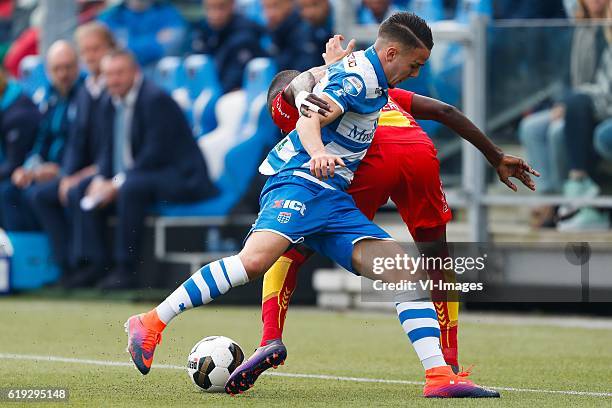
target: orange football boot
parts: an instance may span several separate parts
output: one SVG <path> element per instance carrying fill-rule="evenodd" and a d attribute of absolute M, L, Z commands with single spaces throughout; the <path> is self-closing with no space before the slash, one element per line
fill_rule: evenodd
<path fill-rule="evenodd" d="M 500 395 L 497 391 L 488 389 L 478 385 L 467 379 L 470 373 L 469 371 L 455 374 L 450 366 L 443 366 L 426 370 L 426 383 L 423 392 L 424 396 L 428 398 L 499 398 Z"/>
<path fill-rule="evenodd" d="M 156 347 L 161 341 L 161 332 L 145 327 L 142 321 L 143 314 L 131 316 L 124 325 L 125 330 L 128 334 L 128 344 L 127 349 L 137 369 L 145 376 L 150 370 L 153 360 L 153 355 Z"/>

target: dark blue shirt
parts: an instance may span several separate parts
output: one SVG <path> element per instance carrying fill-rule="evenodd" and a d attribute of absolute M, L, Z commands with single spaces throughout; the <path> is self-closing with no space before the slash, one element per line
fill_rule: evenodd
<path fill-rule="evenodd" d="M 22 165 L 27 154 L 31 149 L 37 134 L 41 117 L 39 112 L 34 104 L 22 91 L 19 85 L 10 81 L 0 100 L 0 180 L 8 179 L 16 168 Z"/>
<path fill-rule="evenodd" d="M 563 2 L 563 0 L 548 0 L 544 1 L 522 0 L 499 0 L 494 3 L 494 17 L 497 19 L 537 19 L 560 18 L 567 18 Z"/>
<path fill-rule="evenodd" d="M 311 62 L 313 58 L 312 55 L 306 54 L 300 44 L 302 44 L 304 32 L 304 23 L 297 11 L 293 11 L 276 29 L 269 31 L 271 42 L 268 52 L 274 59 L 277 65 L 278 71 L 287 70 L 292 70 L 305 71 L 312 68 Z M 320 54 L 325 51 L 322 50 L 318 53 Z"/>
<path fill-rule="evenodd" d="M 236 13 L 226 26 L 219 30 L 212 29 L 205 21 L 200 23 L 195 31 L 192 42 L 192 49 L 194 53 L 213 55 L 223 91 L 228 92 L 241 87 L 245 68 L 247 64 L 251 59 L 264 56 L 265 53 L 260 44 L 264 29 L 252 21 Z"/>
<path fill-rule="evenodd" d="M 302 48 L 306 69 L 316 66 L 324 65 L 324 61 L 321 54 L 324 53 L 327 42 L 333 34 L 333 19 L 331 10 L 330 8 L 330 13 L 325 23 L 316 27 L 305 21 L 303 24 L 303 33 Z"/>
<path fill-rule="evenodd" d="M 28 156 L 25 165 L 29 167 L 36 164 L 36 162 L 52 162 L 61 164 L 63 158 L 65 147 L 76 121 L 77 115 L 77 108 L 76 99 L 79 90 L 82 85 L 82 78 L 79 79 L 65 97 L 60 95 L 53 87 L 49 86 L 45 95 L 39 106 L 39 110 L 42 115 L 42 119 L 34 145 Z"/>

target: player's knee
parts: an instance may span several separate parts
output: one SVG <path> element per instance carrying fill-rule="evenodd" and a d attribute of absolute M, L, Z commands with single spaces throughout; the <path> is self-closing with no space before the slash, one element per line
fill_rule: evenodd
<path fill-rule="evenodd" d="M 264 274 L 269 267 L 269 261 L 268 257 L 264 254 L 248 254 L 248 255 L 243 252 L 242 251 L 239 255 L 241 261 L 250 280 L 252 280 Z"/>
<path fill-rule="evenodd" d="M 363 260 L 363 252 L 361 247 L 360 242 L 354 245 L 351 259 L 353 268 L 354 270 L 359 272 L 360 274 L 364 274 L 365 270 L 364 271 L 365 268 Z"/>

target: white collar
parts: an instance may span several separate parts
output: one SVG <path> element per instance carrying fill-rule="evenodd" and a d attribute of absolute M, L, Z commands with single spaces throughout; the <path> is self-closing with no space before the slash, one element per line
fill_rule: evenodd
<path fill-rule="evenodd" d="M 133 107 L 136 102 L 137 97 L 143 82 L 143 78 L 141 74 L 138 74 L 131 89 L 124 98 L 116 97 L 117 96 L 112 97 L 112 101 L 115 106 L 122 105 L 126 107 Z"/>
<path fill-rule="evenodd" d="M 97 79 L 93 75 L 88 75 L 85 80 L 85 85 L 87 89 L 91 96 L 95 99 L 99 98 L 99 97 L 104 90 L 106 86 L 105 80 L 103 75 L 98 75 Z"/>

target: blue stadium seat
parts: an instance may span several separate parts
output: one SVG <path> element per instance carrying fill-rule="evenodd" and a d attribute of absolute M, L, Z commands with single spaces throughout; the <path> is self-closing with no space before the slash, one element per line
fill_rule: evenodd
<path fill-rule="evenodd" d="M 8 232 L 3 240 L 8 239 L 12 253 L 10 260 L 10 291 L 20 291 L 36 289 L 55 282 L 60 276 L 60 270 L 53 262 L 48 238 L 44 233 L 36 232 Z"/>
<path fill-rule="evenodd" d="M 444 19 L 444 4 L 443 0 L 410 0 L 407 5 L 406 9 L 411 12 L 415 13 L 427 21 L 432 22 L 439 21 Z"/>
<path fill-rule="evenodd" d="M 42 58 L 39 56 L 27 56 L 19 63 L 19 75 L 20 79 L 19 81 L 25 92 L 34 99 L 36 93 L 44 92 L 44 90 L 48 84 L 48 80 L 46 74 Z"/>
<path fill-rule="evenodd" d="M 260 58 L 250 61 L 245 72 L 244 87 L 250 105 L 243 118 L 243 123 L 240 138 L 241 142 L 229 151 L 225 158 L 225 167 L 217 183 L 220 193 L 217 197 L 197 203 L 168 205 L 159 205 L 156 210 L 159 215 L 166 216 L 220 216 L 227 215 L 247 190 L 252 179 L 256 173 L 261 160 L 265 153 L 278 141 L 279 131 L 273 123 L 267 110 L 266 101 L 266 95 L 269 84 L 277 71 L 274 63 L 271 59 Z"/>
<path fill-rule="evenodd" d="M 160 86 L 165 89 L 170 93 L 175 90 L 182 87 L 184 84 L 184 73 L 182 67 L 182 63 L 180 57 L 165 57 L 160 60 L 157 65 L 154 72 L 154 81 Z"/>
<path fill-rule="evenodd" d="M 190 126 L 193 126 L 192 101 L 190 98 L 188 90 L 186 86 L 186 77 L 183 62 L 179 57 L 170 56 L 162 58 L 155 67 L 153 74 L 153 81 L 168 92 L 182 109 L 189 122 Z"/>
<path fill-rule="evenodd" d="M 462 23 L 466 23 L 469 22 L 470 16 L 474 14 L 482 14 L 491 17 L 493 16 L 493 9 L 492 0 L 459 0 L 457 7 L 456 13 L 455 20 Z"/>
<path fill-rule="evenodd" d="M 209 56 L 196 54 L 187 57 L 183 62 L 184 80 L 184 84 L 186 88 L 190 99 L 192 103 L 192 110 L 194 133 L 197 137 L 209 132 L 217 126 L 215 115 L 215 104 L 222 93 L 214 62 Z"/>

